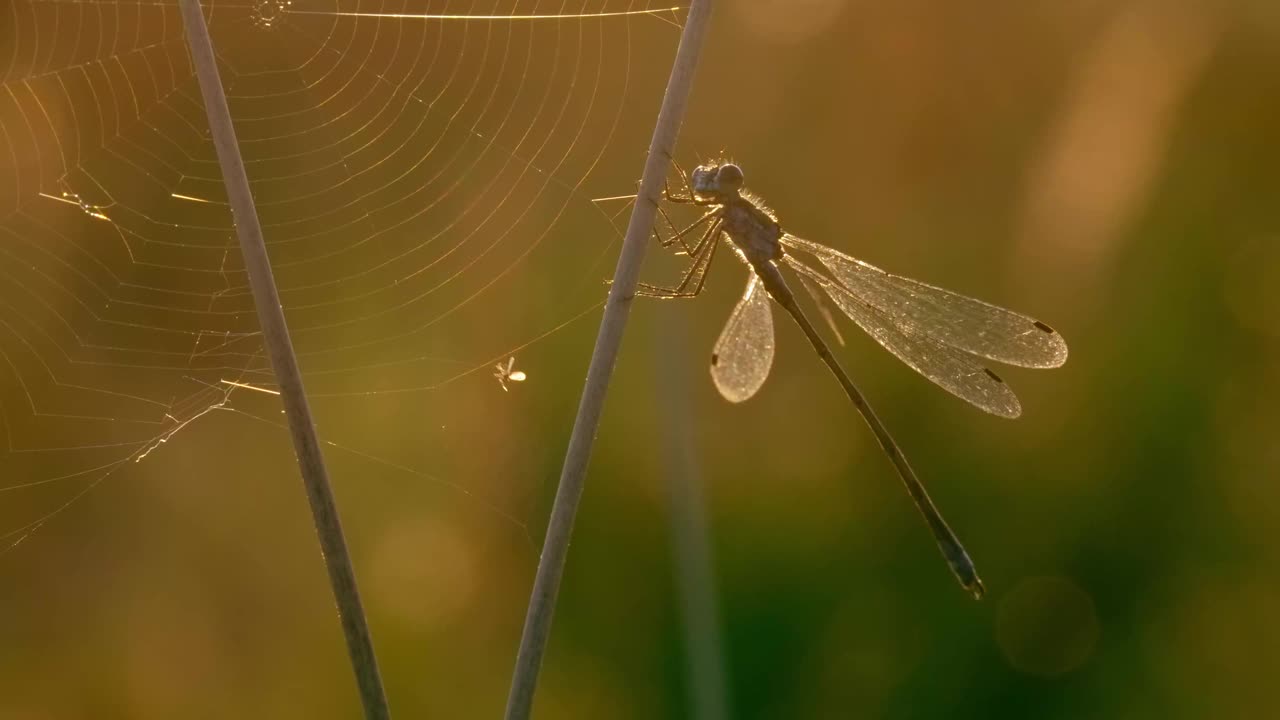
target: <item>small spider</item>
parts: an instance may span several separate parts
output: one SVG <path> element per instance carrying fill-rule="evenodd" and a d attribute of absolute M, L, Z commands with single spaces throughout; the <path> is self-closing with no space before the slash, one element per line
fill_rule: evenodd
<path fill-rule="evenodd" d="M 526 373 L 520 370 L 512 371 L 514 364 L 514 357 L 510 357 L 506 363 L 499 362 L 495 366 L 494 376 L 498 381 L 504 391 L 509 391 L 507 381 L 518 382 L 523 382 L 527 377 Z"/>

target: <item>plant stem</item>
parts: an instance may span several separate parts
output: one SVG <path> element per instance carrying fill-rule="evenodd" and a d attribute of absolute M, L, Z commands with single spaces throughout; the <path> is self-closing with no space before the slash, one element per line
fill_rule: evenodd
<path fill-rule="evenodd" d="M 671 533 L 671 551 L 675 572 L 675 586 L 681 609 L 689 700 L 688 716 L 694 720 L 727 720 L 730 716 L 727 675 L 722 653 L 723 647 L 710 535 L 703 493 L 703 480 L 697 459 L 695 420 L 692 405 L 691 374 L 687 354 L 671 350 L 688 346 L 689 318 L 684 306 L 667 302 L 658 321 L 656 370 L 659 376 L 657 401 L 663 416 L 661 439 L 667 483 Z"/>
<path fill-rule="evenodd" d="M 298 462 L 315 523 L 366 717 L 372 720 L 384 720 L 390 715 L 346 542 L 343 535 L 330 483 L 272 272 L 256 210 L 216 64 L 214 51 L 198 0 L 179 0 L 195 71 L 198 78 L 237 231 L 264 341 L 280 390 Z"/>
<path fill-rule="evenodd" d="M 649 149 L 643 175 L 606 304 L 560 478 L 533 587 L 514 671 L 506 711 L 506 720 L 528 720 L 539 671 L 548 640 L 576 513 L 583 493 L 586 470 L 602 412 L 603 405 L 635 291 L 674 144 L 683 115 L 712 8 L 712 0 L 692 0 Z"/>

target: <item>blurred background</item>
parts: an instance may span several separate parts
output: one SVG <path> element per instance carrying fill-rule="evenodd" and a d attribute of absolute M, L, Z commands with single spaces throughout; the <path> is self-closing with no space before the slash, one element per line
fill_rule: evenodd
<path fill-rule="evenodd" d="M 846 322 L 840 353 L 979 565 L 989 596 L 975 603 L 955 584 L 881 451 L 791 322 L 780 317 L 774 374 L 756 397 L 737 407 L 720 399 L 706 372 L 708 354 L 747 273 L 724 253 L 697 300 L 636 302 L 600 429 L 534 712 L 541 718 L 1082 718 L 1253 718 L 1269 714 L 1280 660 L 1280 443 L 1280 218 L 1280 8 L 1257 0 L 998 3 L 761 0 L 718 4 L 677 153 L 683 165 L 727 153 L 790 231 L 888 269 L 1031 314 L 1060 330 L 1072 351 L 1063 369 L 1002 371 L 1024 404 L 1013 423 L 980 413 L 915 375 Z M 204 4 L 358 572 L 393 710 L 401 717 L 496 718 L 502 710 L 545 524 L 627 214 L 639 173 L 685 14 L 630 2 L 430 2 L 422 0 L 216 0 Z M 6 718 L 355 717 L 360 711 L 304 495 L 262 347 L 175 2 L 13 1 L 0 11 L 0 535 L 0 715 Z M 643 279 L 673 285 L 685 259 L 652 247 Z M 402 15 L 601 15 L 609 16 L 482 20 Z M 501 385 L 493 367 L 507 361 L 527 379 Z"/>

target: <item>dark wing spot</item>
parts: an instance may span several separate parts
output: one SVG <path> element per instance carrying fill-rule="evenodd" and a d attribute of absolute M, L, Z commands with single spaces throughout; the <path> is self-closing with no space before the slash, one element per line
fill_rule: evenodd
<path fill-rule="evenodd" d="M 718 354 L 713 353 L 711 357 L 711 366 L 717 366 L 719 359 Z"/>
<path fill-rule="evenodd" d="M 992 379 L 996 381 L 1003 384 L 1004 382 L 999 376 L 988 368 L 984 368 L 984 372 Z"/>
<path fill-rule="evenodd" d="M 1034 325 L 1039 329 L 1044 332 L 1051 334 L 1055 333 L 1054 329 L 1042 322 L 1038 321 L 1034 321 Z"/>

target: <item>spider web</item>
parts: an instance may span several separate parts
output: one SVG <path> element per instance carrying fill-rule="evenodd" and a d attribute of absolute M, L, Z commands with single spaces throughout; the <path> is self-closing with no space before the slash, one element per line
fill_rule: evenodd
<path fill-rule="evenodd" d="M 204 8 L 297 354 L 328 450 L 451 487 L 525 530 L 512 512 L 425 467 L 378 455 L 326 428 L 325 412 L 378 416 L 388 405 L 467 382 L 469 392 L 503 392 L 492 376 L 494 364 L 542 342 L 598 308 L 617 228 L 583 188 L 630 188 L 647 136 L 633 132 L 629 117 L 652 117 L 658 94 L 638 54 L 672 52 L 684 11 L 633 2 L 427 2 L 423 0 L 206 0 Z M 11 548 L 105 480 L 194 435 L 216 414 L 283 426 L 198 88 L 191 68 L 176 0 L 12 0 L 0 24 L 0 470 L 9 509 L 0 519 L 0 547 Z"/>

